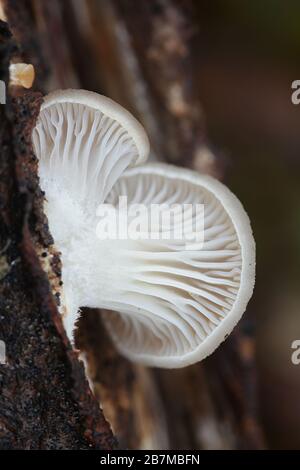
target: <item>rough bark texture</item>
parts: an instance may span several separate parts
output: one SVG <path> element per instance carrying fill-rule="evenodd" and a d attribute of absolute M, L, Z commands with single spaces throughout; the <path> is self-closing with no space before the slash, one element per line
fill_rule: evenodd
<path fill-rule="evenodd" d="M 37 89 L 78 86 L 107 94 L 131 110 L 144 124 L 150 136 L 153 158 L 187 166 L 222 177 L 224 164 L 221 156 L 212 152 L 206 140 L 204 118 L 193 80 L 193 66 L 194 62 L 193 39 L 197 32 L 193 20 L 193 1 L 165 0 L 142 1 L 122 0 L 90 0 L 86 2 L 76 0 L 7 2 L 13 25 L 13 32 L 23 46 L 34 52 L 38 76 Z M 32 240 L 45 243 L 42 215 L 34 210 L 37 201 L 36 180 L 26 176 L 26 164 L 34 158 L 25 141 L 20 148 L 20 140 L 29 134 L 20 123 L 23 111 L 35 118 L 40 97 L 31 95 L 19 99 L 18 107 L 11 108 L 10 119 L 1 120 L 2 138 L 7 138 L 1 169 L 1 208 L 5 222 L 2 247 L 7 247 L 1 265 L 10 269 L 2 281 L 10 293 L 5 293 L 7 302 L 0 312 L 7 320 L 3 334 L 8 338 L 8 357 L 17 357 L 23 366 L 4 369 L 5 393 L 1 395 L 0 418 L 0 433 L 4 428 L 3 447 L 57 447 L 82 448 L 113 445 L 112 436 L 84 381 L 82 368 L 66 342 L 53 299 L 49 293 L 49 284 L 40 267 Z M 86 311 L 80 322 L 78 344 L 86 360 L 93 389 L 123 446 L 159 448 L 262 448 L 265 442 L 257 419 L 256 405 L 253 338 L 237 330 L 214 355 L 203 363 L 181 370 L 172 371 L 145 369 L 130 363 L 119 355 L 107 337 L 97 311 Z M 46 81 L 44 62 L 51 68 L 50 80 Z M 23 384 L 19 374 L 25 370 L 28 385 Z M 17 177 L 12 161 L 19 161 Z M 6 304 L 15 313 L 8 316 Z M 41 51 L 35 47 L 38 36 Z"/>
<path fill-rule="evenodd" d="M 115 445 L 114 439 L 96 400 L 92 395 L 85 378 L 83 366 L 78 360 L 77 353 L 72 350 L 65 334 L 55 300 L 51 293 L 49 281 L 42 268 L 39 255 L 47 259 L 55 278 L 59 279 L 59 258 L 51 248 L 52 241 L 43 212 L 43 196 L 38 186 L 36 159 L 32 151 L 31 132 L 36 120 L 42 99 L 41 94 L 32 92 L 22 93 L 8 88 L 7 104 L 0 107 L 0 144 L 1 150 L 0 169 L 1 263 L 0 296 L 0 337 L 6 344 L 6 364 L 0 366 L 0 449 L 109 449 Z M 8 83 L 8 66 L 12 53 L 19 53 L 6 23 L 0 22 L 0 79 Z M 10 9 L 17 2 L 8 3 Z"/>

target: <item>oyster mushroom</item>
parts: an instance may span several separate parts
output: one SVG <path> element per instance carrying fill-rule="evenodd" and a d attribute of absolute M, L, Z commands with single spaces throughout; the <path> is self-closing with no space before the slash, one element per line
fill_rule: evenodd
<path fill-rule="evenodd" d="M 99 255 L 96 275 L 101 277 L 92 281 L 104 294 L 106 273 L 100 267 L 104 267 L 104 259 L 100 261 L 102 253 L 98 253 L 99 243 L 94 244 L 94 238 L 96 218 L 96 210 L 99 204 L 103 202 L 116 181 L 128 166 L 142 163 L 147 157 L 149 150 L 149 142 L 144 130 L 135 118 L 123 108 L 108 98 L 86 90 L 62 90 L 51 93 L 44 99 L 37 122 L 32 134 L 33 147 L 39 162 L 40 185 L 46 196 L 45 211 L 48 217 L 50 230 L 56 246 L 61 253 L 63 283 L 61 309 L 68 336 L 72 339 L 74 326 L 79 315 L 79 307 L 97 305 L 94 301 L 86 303 L 82 296 L 89 287 L 89 276 L 87 272 L 91 267 L 85 263 L 86 254 L 92 258 Z M 73 255 L 78 248 L 78 257 Z"/>
<path fill-rule="evenodd" d="M 244 312 L 253 290 L 255 271 L 255 246 L 248 217 L 239 201 L 225 186 L 213 178 L 166 164 L 135 166 L 146 158 L 149 150 L 147 138 L 142 128 L 130 114 L 110 100 L 90 92 L 68 90 L 51 94 L 44 102 L 33 136 L 34 149 L 39 160 L 40 184 L 46 195 L 46 211 L 54 241 L 61 254 L 63 287 L 64 323 L 71 341 L 81 307 L 100 308 L 105 322 L 118 349 L 130 359 L 147 365 L 171 368 L 182 367 L 201 360 L 214 351 L 231 331 Z M 203 240 L 186 238 L 165 237 L 165 228 L 158 219 L 153 237 L 100 238 L 99 233 L 99 204 L 104 204 L 109 218 L 114 218 L 119 207 L 121 195 L 127 197 L 127 209 L 138 203 L 147 208 L 154 204 L 168 206 L 190 204 L 204 206 Z M 195 215 L 191 212 L 186 226 L 193 227 Z M 172 221 L 173 226 L 177 224 L 176 213 Z"/>
<path fill-rule="evenodd" d="M 10 76 L 10 85 L 19 86 L 23 87 L 27 89 L 31 88 L 35 77 L 35 72 L 34 68 L 32 64 L 20 63 L 12 63 L 9 68 Z"/>

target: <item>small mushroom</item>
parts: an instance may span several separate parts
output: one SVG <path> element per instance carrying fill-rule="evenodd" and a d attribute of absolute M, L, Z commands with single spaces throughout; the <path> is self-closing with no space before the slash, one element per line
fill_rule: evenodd
<path fill-rule="evenodd" d="M 255 245 L 248 217 L 238 199 L 222 184 L 213 178 L 188 170 L 163 164 L 155 164 L 128 170 L 117 182 L 107 200 L 115 206 L 120 195 L 128 195 L 128 206 L 133 203 L 154 204 L 204 204 L 204 241 L 199 250 L 197 240 L 186 248 L 185 240 L 140 240 L 127 247 L 125 266 L 120 263 L 119 272 L 126 271 L 125 289 L 120 296 L 121 304 L 115 309 L 120 313 L 104 312 L 104 319 L 118 349 L 130 359 L 154 366 L 169 367 L 182 367 L 201 360 L 213 352 L 232 330 L 242 315 L 252 294 L 255 276 Z"/>
<path fill-rule="evenodd" d="M 19 86 L 23 87 L 27 89 L 31 88 L 35 77 L 35 72 L 34 68 L 32 64 L 20 63 L 14 63 L 9 66 L 10 77 L 10 85 Z"/>
<path fill-rule="evenodd" d="M 148 141 L 143 129 L 129 113 L 110 100 L 90 92 L 66 90 L 54 93 L 45 99 L 33 136 L 34 149 L 39 160 L 40 184 L 46 195 L 46 210 L 52 235 L 61 254 L 63 287 L 64 323 L 71 341 L 81 307 L 100 308 L 105 322 L 118 349 L 130 359 L 147 365 L 171 368 L 182 367 L 201 360 L 214 351 L 229 334 L 244 312 L 253 290 L 255 274 L 255 246 L 248 217 L 239 201 L 224 185 L 212 178 L 195 172 L 164 164 L 134 166 L 146 159 L 149 150 Z M 128 208 L 137 203 L 149 207 L 153 204 L 204 204 L 204 242 L 175 238 L 153 237 L 142 239 L 100 239 L 97 230 L 97 207 L 104 202 L 112 211 L 117 210 L 120 196 L 126 196 Z M 159 220 L 156 229 L 159 235 L 165 232 Z M 192 226 L 194 214 L 188 221 Z"/>
<path fill-rule="evenodd" d="M 46 185 L 45 190 L 62 191 L 68 200 L 82 203 L 94 214 L 95 207 L 104 200 L 116 181 L 128 166 L 142 163 L 146 160 L 149 150 L 149 141 L 143 128 L 131 114 L 119 105 L 108 98 L 95 93 L 83 90 L 70 90 L 52 92 L 47 96 L 42 105 L 37 124 L 33 132 L 33 143 L 39 162 L 39 170 L 42 184 Z"/>

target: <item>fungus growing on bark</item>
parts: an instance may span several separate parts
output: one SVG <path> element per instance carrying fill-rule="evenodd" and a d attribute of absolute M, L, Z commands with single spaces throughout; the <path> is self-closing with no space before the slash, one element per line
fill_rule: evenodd
<path fill-rule="evenodd" d="M 20 63 L 14 63 L 9 66 L 10 77 L 10 85 L 19 86 L 21 86 L 27 89 L 31 88 L 35 77 L 35 72 L 34 68 L 32 64 Z"/>
<path fill-rule="evenodd" d="M 135 166 L 145 160 L 149 149 L 148 140 L 142 127 L 128 112 L 107 98 L 82 90 L 68 90 L 53 93 L 45 99 L 33 136 L 34 149 L 39 160 L 40 184 L 46 195 L 45 209 L 56 246 L 61 253 L 63 289 L 62 298 L 64 324 L 71 340 L 81 307 L 104 308 L 103 317 L 117 347 L 128 358 L 148 365 L 164 367 L 181 367 L 199 361 L 212 352 L 229 334 L 243 313 L 253 291 L 255 270 L 255 247 L 249 220 L 240 202 L 223 184 L 208 176 L 202 176 L 195 172 L 163 164 Z M 117 213 L 122 216 L 120 196 L 126 196 L 128 214 L 135 203 L 150 209 L 153 205 L 163 205 L 160 214 L 173 205 L 180 209 L 184 205 L 200 205 L 204 208 L 203 239 L 170 236 L 170 229 L 158 218 L 145 237 L 101 237 L 99 233 L 99 205 L 103 204 L 110 219 L 114 221 Z M 196 217 L 192 210 L 185 220 L 188 230 L 192 229 Z M 171 229 L 183 221 L 175 210 L 171 223 Z M 125 223 L 128 229 L 132 221 L 129 216 Z"/>

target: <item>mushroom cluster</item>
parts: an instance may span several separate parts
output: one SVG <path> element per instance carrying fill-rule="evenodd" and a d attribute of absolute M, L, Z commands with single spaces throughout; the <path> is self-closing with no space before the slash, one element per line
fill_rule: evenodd
<path fill-rule="evenodd" d="M 255 245 L 248 217 L 239 201 L 223 184 L 212 178 L 193 171 L 165 164 L 143 164 L 149 154 L 149 144 L 144 129 L 126 110 L 106 97 L 82 90 L 62 90 L 50 94 L 45 99 L 32 135 L 34 149 L 39 161 L 40 184 L 45 194 L 45 211 L 48 217 L 50 230 L 62 260 L 62 311 L 64 324 L 69 338 L 73 341 L 74 329 L 82 307 L 99 308 L 117 348 L 130 359 L 147 365 L 170 368 L 182 367 L 201 360 L 214 351 L 229 334 L 244 312 L 253 290 L 255 274 Z M 204 209 L 202 242 L 161 236 L 139 238 L 101 238 L 98 233 L 99 205 L 111 208 L 112 218 L 118 208 L 120 197 L 125 197 L 129 208 L 137 203 L 147 207 L 154 205 L 201 205 Z M 160 236 L 165 232 L 159 221 L 155 229 Z M 187 224 L 193 225 L 195 214 L 191 213 Z M 171 222 L 176 225 L 176 215 Z"/>

